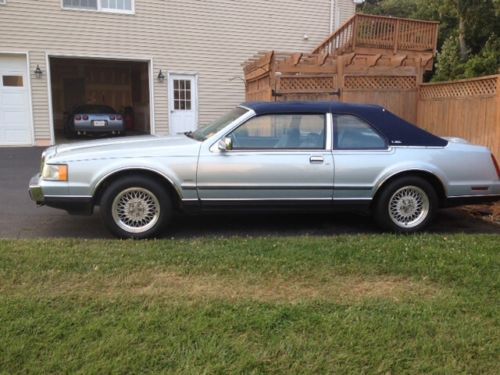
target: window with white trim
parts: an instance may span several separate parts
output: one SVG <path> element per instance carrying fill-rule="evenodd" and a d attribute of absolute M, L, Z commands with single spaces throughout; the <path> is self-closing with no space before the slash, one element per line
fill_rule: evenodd
<path fill-rule="evenodd" d="M 109 12 L 128 13 L 134 13 L 134 0 L 63 0 L 62 4 L 63 8 L 68 9 L 74 9 L 93 10 Z"/>
<path fill-rule="evenodd" d="M 63 8 L 84 9 L 96 10 L 98 9 L 97 2 L 99 0 L 63 0 Z"/>
<path fill-rule="evenodd" d="M 0 5 L 6 4 L 6 0 L 0 0 Z"/>
<path fill-rule="evenodd" d="M 100 0 L 101 4 L 101 8 L 106 10 L 125 11 L 131 12 L 133 11 L 132 6 L 132 0 Z"/>

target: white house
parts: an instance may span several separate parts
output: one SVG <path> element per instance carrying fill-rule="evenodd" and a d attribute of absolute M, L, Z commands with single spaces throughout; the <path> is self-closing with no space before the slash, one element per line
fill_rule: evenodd
<path fill-rule="evenodd" d="M 0 0 L 0 145 L 45 145 L 54 144 L 62 129 L 66 113 L 78 104 L 95 103 L 109 104 L 119 111 L 129 106 L 135 113 L 134 131 L 158 134 L 179 133 L 206 124 L 244 99 L 243 73 L 240 64 L 251 55 L 261 50 L 310 51 L 356 11 L 352 0 Z"/>

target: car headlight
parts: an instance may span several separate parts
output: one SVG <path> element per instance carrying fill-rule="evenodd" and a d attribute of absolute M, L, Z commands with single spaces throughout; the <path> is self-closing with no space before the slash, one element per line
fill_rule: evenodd
<path fill-rule="evenodd" d="M 42 177 L 44 180 L 59 181 L 68 181 L 68 166 L 65 164 L 46 164 L 43 166 L 42 173 Z"/>

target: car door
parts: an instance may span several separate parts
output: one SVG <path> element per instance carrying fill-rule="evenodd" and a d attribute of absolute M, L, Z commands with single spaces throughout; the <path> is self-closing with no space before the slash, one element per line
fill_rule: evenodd
<path fill-rule="evenodd" d="M 200 200 L 205 204 L 221 202 L 245 203 L 300 202 L 318 202 L 331 201 L 333 193 L 333 163 L 331 151 L 331 142 L 327 142 L 331 131 L 330 116 L 323 114 L 270 114 L 253 117 L 224 136 L 223 139 L 230 140 L 231 145 L 230 149 L 221 151 L 215 143 L 200 154 L 197 178 L 197 187 Z"/>
<path fill-rule="evenodd" d="M 381 173 L 390 165 L 395 162 L 396 155 L 394 149 L 388 146 L 387 140 L 380 134 L 365 120 L 355 115 L 349 114 L 333 114 L 333 146 L 332 151 L 335 167 L 334 202 L 345 201 L 368 201 L 372 198 L 376 182 Z"/>

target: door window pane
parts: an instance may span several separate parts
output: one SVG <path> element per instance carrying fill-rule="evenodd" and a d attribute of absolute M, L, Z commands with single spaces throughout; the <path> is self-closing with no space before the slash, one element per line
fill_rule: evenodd
<path fill-rule="evenodd" d="M 192 106 L 191 99 L 191 80 L 173 80 L 174 94 L 174 110 L 191 110 Z"/>
<path fill-rule="evenodd" d="M 324 149 L 325 145 L 325 116 L 321 114 L 289 114 L 285 115 L 267 115 L 255 117 L 251 119 L 234 131 L 230 136 L 233 142 L 233 149 Z"/>
<path fill-rule="evenodd" d="M 338 115 L 334 117 L 335 130 L 334 139 L 334 144 L 336 149 L 386 149 L 386 142 L 370 125 L 357 117 L 350 115 Z"/>
<path fill-rule="evenodd" d="M 8 87 L 22 87 L 23 85 L 23 78 L 22 76 L 14 75 L 4 75 L 6 76 L 2 76 L 2 82 L 3 86 Z"/>

